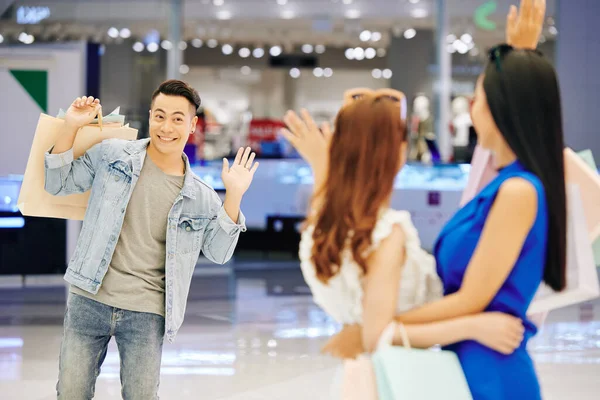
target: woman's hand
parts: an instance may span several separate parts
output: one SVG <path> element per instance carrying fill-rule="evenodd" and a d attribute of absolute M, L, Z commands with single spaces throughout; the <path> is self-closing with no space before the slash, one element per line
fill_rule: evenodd
<path fill-rule="evenodd" d="M 345 325 L 342 330 L 334 336 L 330 338 L 326 345 L 322 348 L 321 352 L 342 359 L 354 359 L 360 354 L 364 353 L 362 338 L 362 326 L 357 324 L 355 325 Z"/>
<path fill-rule="evenodd" d="M 525 330 L 522 321 L 518 318 L 499 312 L 484 312 L 471 317 L 472 326 L 473 330 L 472 339 L 483 345 L 503 354 L 508 355 L 512 354 L 521 344 L 523 340 Z"/>
<path fill-rule="evenodd" d="M 546 10 L 546 0 L 521 0 L 521 4 L 518 11 L 516 6 L 511 6 L 507 19 L 506 38 L 506 43 L 516 48 L 527 49 L 533 49 L 537 48 L 543 27 Z"/>

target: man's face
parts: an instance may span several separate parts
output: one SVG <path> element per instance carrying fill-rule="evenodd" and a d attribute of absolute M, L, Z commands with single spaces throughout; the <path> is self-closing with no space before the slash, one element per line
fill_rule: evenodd
<path fill-rule="evenodd" d="M 159 152 L 163 154 L 167 154 L 182 153 L 190 135 L 195 129 L 198 118 L 196 117 L 194 107 L 185 97 L 165 95 L 161 93 L 156 97 L 150 110 L 149 129 L 150 137 L 152 146 Z"/>

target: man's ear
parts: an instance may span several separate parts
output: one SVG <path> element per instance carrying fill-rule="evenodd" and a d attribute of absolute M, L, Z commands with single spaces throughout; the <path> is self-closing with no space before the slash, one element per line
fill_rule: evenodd
<path fill-rule="evenodd" d="M 192 119 L 191 128 L 190 132 L 193 133 L 195 132 L 198 121 L 198 116 L 196 116 Z"/>

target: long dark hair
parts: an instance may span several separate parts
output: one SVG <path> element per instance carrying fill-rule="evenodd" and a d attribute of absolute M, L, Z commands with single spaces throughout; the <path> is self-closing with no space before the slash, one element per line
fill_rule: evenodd
<path fill-rule="evenodd" d="M 493 49 L 490 55 L 490 62 L 486 67 L 483 85 L 489 107 L 494 120 L 505 140 L 523 166 L 539 178 L 544 187 L 548 210 L 548 232 L 544 282 L 557 292 L 565 288 L 566 282 L 566 233 L 567 229 L 565 180 L 563 127 L 560 92 L 556 73 L 551 63 L 538 52 L 530 50 L 515 50 L 506 45 Z"/>
<path fill-rule="evenodd" d="M 392 195 L 394 182 L 401 161 L 401 145 L 407 140 L 405 124 L 401 117 L 400 103 L 392 100 L 387 96 L 367 95 L 342 108 L 336 117 L 334 141 L 330 149 L 330 158 L 326 184 L 322 192 L 316 193 L 316 196 L 323 196 L 323 202 L 317 215 L 313 217 L 314 225 L 312 257 L 319 280 L 325 283 L 339 272 L 343 255 L 342 250 L 348 245 L 355 261 L 360 267 L 363 273 L 367 273 L 367 268 L 365 251 L 371 246 L 371 235 L 382 207 L 387 199 Z"/>

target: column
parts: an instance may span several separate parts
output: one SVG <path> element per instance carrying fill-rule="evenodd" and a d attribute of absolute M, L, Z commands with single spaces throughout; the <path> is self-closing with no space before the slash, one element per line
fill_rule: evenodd
<path fill-rule="evenodd" d="M 452 154 L 452 147 L 449 129 L 450 117 L 450 106 L 452 79 L 452 58 L 446 47 L 446 39 L 449 33 L 449 19 L 446 0 L 437 0 L 436 5 L 437 20 L 435 45 L 436 47 L 438 70 L 437 78 L 439 90 L 435 95 L 435 127 L 437 138 L 437 142 L 443 159 L 448 160 Z"/>
<path fill-rule="evenodd" d="M 182 0 L 171 0 L 169 10 L 169 19 L 168 40 L 173 44 L 172 48 L 168 51 L 167 60 L 167 79 L 180 79 L 180 74 L 179 69 L 183 61 L 183 51 L 178 47 L 182 39 L 183 20 L 182 9 Z"/>
<path fill-rule="evenodd" d="M 597 36 L 597 24 L 600 17 L 600 0 L 557 0 L 556 15 L 558 32 L 557 41 L 556 64 L 561 88 L 563 117 L 566 144 L 576 150 L 592 149 L 596 159 L 600 161 L 600 112 L 600 77 L 598 70 L 600 63 L 600 43 Z"/>

